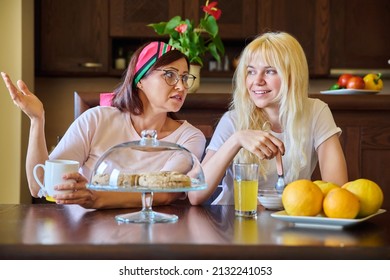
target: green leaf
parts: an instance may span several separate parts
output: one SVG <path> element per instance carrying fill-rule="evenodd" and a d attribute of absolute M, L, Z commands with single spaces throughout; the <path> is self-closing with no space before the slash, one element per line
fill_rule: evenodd
<path fill-rule="evenodd" d="M 203 63 L 201 58 L 200 57 L 196 57 L 190 61 L 190 63 L 195 64 L 200 64 L 198 65 L 203 66 Z"/>
<path fill-rule="evenodd" d="M 216 46 L 217 50 L 222 54 L 220 55 L 224 55 L 225 51 L 224 45 L 219 35 L 217 35 L 214 39 L 213 41 Z"/>
<path fill-rule="evenodd" d="M 164 35 L 167 33 L 164 33 L 166 25 L 166 22 L 159 22 L 161 23 L 150 24 L 146 25 L 153 28 L 155 32 L 159 35 Z"/>
<path fill-rule="evenodd" d="M 210 16 L 205 19 L 207 20 L 202 20 L 202 24 L 204 29 L 213 37 L 216 37 L 218 34 L 219 29 L 216 21 L 214 17 L 212 16 Z"/>
<path fill-rule="evenodd" d="M 179 40 L 180 36 L 180 34 L 178 32 L 174 31 L 170 34 L 170 36 L 171 38 L 176 41 L 177 40 Z"/>
<path fill-rule="evenodd" d="M 172 45 L 175 49 L 179 49 L 178 50 L 183 52 L 184 54 L 184 51 L 182 49 L 181 43 L 179 42 L 172 41 L 170 38 L 169 44 Z"/>
<path fill-rule="evenodd" d="M 218 52 L 215 44 L 214 43 L 210 43 L 208 46 L 208 48 L 212 56 L 219 62 L 221 62 L 221 58 Z"/>
<path fill-rule="evenodd" d="M 165 34 L 171 34 L 171 32 L 177 32 L 174 30 L 181 22 L 182 21 L 180 16 L 176 16 L 167 22 L 165 30 Z"/>
<path fill-rule="evenodd" d="M 187 26 L 187 31 L 193 32 L 193 28 L 194 24 L 193 21 L 191 21 L 187 19 L 183 22 L 186 24 L 187 24 L 188 28 Z"/>

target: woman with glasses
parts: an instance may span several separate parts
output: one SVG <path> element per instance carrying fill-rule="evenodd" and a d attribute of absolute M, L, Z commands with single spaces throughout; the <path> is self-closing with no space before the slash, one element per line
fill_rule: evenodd
<path fill-rule="evenodd" d="M 41 101 L 32 93 L 28 89 L 24 82 L 18 81 L 16 87 L 5 72 L 1 74 L 15 104 L 27 114 L 31 121 L 30 134 L 26 163 L 27 175 L 31 194 L 35 197 L 39 196 L 40 188 L 32 175 L 34 166 L 48 159 L 66 159 L 75 160 L 80 163 L 80 173 L 70 174 L 66 177 L 77 182 L 57 186 L 57 190 L 72 190 L 72 193 L 57 195 L 53 197 L 58 204 L 78 204 L 86 208 L 113 208 L 138 207 L 142 205 L 139 193 L 127 193 L 93 191 L 85 187 L 96 163 L 105 151 L 115 145 L 130 141 L 139 141 L 142 130 L 156 130 L 159 140 L 176 143 L 186 148 L 200 159 L 204 151 L 206 141 L 203 133 L 186 121 L 179 121 L 174 118 L 174 113 L 180 110 L 184 102 L 189 88 L 193 85 L 195 77 L 189 73 L 189 62 L 187 57 L 179 51 L 167 44 L 155 41 L 144 45 L 135 52 L 130 62 L 123 82 L 114 92 L 112 106 L 91 108 L 85 112 L 73 122 L 57 146 L 49 155 L 47 150 L 44 132 L 44 109 Z M 155 193 L 153 201 L 156 205 L 168 204 L 186 196 L 182 193 Z M 167 168 L 164 162 L 157 160 L 153 164 Z"/>

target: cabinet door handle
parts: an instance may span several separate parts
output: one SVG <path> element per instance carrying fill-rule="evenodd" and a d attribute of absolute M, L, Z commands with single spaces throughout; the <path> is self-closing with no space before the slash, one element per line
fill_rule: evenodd
<path fill-rule="evenodd" d="M 84 63 L 82 63 L 78 64 L 82 67 L 89 68 L 101 68 L 103 66 L 102 63 L 88 62 Z"/>

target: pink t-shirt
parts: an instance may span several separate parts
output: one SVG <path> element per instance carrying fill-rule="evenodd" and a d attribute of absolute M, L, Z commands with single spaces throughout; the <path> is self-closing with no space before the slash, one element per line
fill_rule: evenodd
<path fill-rule="evenodd" d="M 59 143 L 49 156 L 50 159 L 66 159 L 75 160 L 80 163 L 80 172 L 89 180 L 93 169 L 96 163 L 106 150 L 114 146 L 125 142 L 134 141 L 139 141 L 141 138 L 135 130 L 130 120 L 129 114 L 121 112 L 116 107 L 103 107 L 97 106 L 86 111 L 73 122 Z M 202 132 L 198 129 L 190 124 L 186 121 L 181 121 L 182 125 L 172 133 L 166 137 L 158 140 L 174 143 L 182 146 L 187 149 L 192 153 L 200 160 L 203 155 L 206 141 Z M 163 166 L 166 160 L 164 157 L 154 159 L 152 164 L 158 166 Z"/>

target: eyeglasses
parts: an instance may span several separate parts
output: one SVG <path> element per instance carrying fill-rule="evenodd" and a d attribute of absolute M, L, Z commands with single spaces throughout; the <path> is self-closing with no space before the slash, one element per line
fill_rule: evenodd
<path fill-rule="evenodd" d="M 173 86 L 177 84 L 181 78 L 184 88 L 188 89 L 192 87 L 196 78 L 195 76 L 191 74 L 187 74 L 179 75 L 176 71 L 170 70 L 158 69 L 154 69 L 157 71 L 163 71 L 164 73 L 163 75 L 166 82 L 169 86 Z"/>

